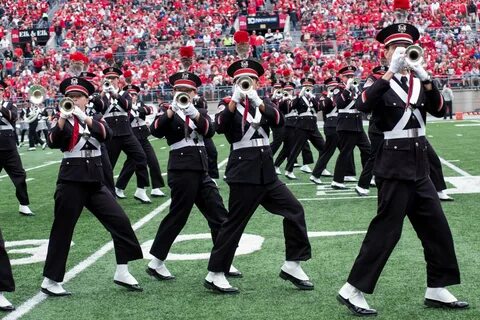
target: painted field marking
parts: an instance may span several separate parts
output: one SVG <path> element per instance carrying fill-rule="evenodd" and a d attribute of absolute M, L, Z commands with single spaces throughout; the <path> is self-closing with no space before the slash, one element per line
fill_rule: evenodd
<path fill-rule="evenodd" d="M 37 166 L 30 168 L 25 169 L 26 173 L 27 172 L 41 168 L 46 167 L 51 165 L 60 163 L 61 161 L 62 160 L 58 160 L 56 161 L 49 161 L 45 163 L 42 165 Z M 1 177 L 0 175 L 0 179 L 3 178 L 7 177 L 9 175 L 2 175 Z"/>
<path fill-rule="evenodd" d="M 471 124 L 458 124 L 454 126 L 456 127 L 471 127 L 480 126 L 480 123 L 473 123 Z"/>
<path fill-rule="evenodd" d="M 331 200 L 335 200 L 354 199 L 362 199 L 377 198 L 377 196 L 357 196 L 359 195 L 352 197 L 349 196 L 345 197 L 340 197 L 322 198 L 303 198 L 297 199 L 300 201 L 318 201 Z"/>
<path fill-rule="evenodd" d="M 335 194 L 336 193 L 331 193 L 324 191 L 317 191 L 316 195 L 319 196 L 336 196 L 337 194 L 340 195 L 353 195 L 358 194 L 355 192 L 345 192 L 345 191 Z M 339 189 L 338 191 L 340 191 Z"/>
<path fill-rule="evenodd" d="M 24 181 L 29 182 L 35 180 L 35 178 L 28 178 Z"/>
<path fill-rule="evenodd" d="M 456 172 L 465 177 L 467 177 L 472 176 L 472 175 L 463 170 L 449 162 L 444 159 L 440 157 L 439 158 L 441 162 L 441 163 L 445 165 Z"/>

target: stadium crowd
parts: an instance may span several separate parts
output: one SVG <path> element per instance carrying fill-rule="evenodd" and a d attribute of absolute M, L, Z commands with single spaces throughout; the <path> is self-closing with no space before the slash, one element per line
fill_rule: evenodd
<path fill-rule="evenodd" d="M 226 69 L 235 57 L 233 25 L 238 13 L 258 14 L 263 11 L 284 13 L 290 17 L 291 30 L 251 35 L 252 55 L 261 59 L 266 71 L 262 85 L 269 85 L 271 79 L 279 75 L 289 74 L 295 83 L 307 74 L 320 82 L 348 62 L 358 68 L 356 76 L 365 78 L 372 68 L 381 62 L 382 48 L 372 39 L 378 29 L 392 22 L 394 17 L 387 11 L 388 1 L 372 0 L 360 2 L 348 0 L 326 1 L 299 0 L 293 1 L 279 0 L 266 3 L 261 0 L 248 2 L 229 0 L 220 2 L 211 0 L 200 1 L 120 0 L 114 4 L 121 10 L 111 10 L 112 1 L 88 1 L 74 0 L 60 4 L 48 26 L 55 38 L 54 49 L 29 43 L 23 50 L 8 43 L 7 34 L 12 27 L 30 27 L 48 12 L 49 2 L 42 2 L 35 6 L 33 1 L 11 1 L 0 9 L 0 49 L 2 60 L 0 74 L 11 87 L 10 94 L 13 100 L 24 99 L 31 84 L 40 84 L 49 89 L 48 96 L 54 97 L 59 84 L 68 72 L 69 56 L 76 51 L 84 53 L 89 59 L 88 71 L 98 74 L 108 64 L 115 63 L 132 75 L 133 82 L 140 84 L 143 90 L 162 92 L 169 89 L 167 76 L 179 69 L 178 48 L 184 45 L 194 46 L 197 58 L 191 69 L 201 76 L 206 95 L 211 97 L 216 88 L 228 86 L 231 80 L 226 76 Z M 480 83 L 480 38 L 476 36 L 477 3 L 455 0 L 421 0 L 415 6 L 408 20 L 418 26 L 422 35 L 419 43 L 424 48 L 427 65 L 437 78 L 448 79 L 453 85 L 478 87 Z"/>

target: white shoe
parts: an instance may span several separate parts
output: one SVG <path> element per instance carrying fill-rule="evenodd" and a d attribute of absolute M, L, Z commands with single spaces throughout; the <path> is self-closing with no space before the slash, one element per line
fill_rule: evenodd
<path fill-rule="evenodd" d="M 52 296 L 64 296 L 71 295 L 71 293 L 65 290 L 61 284 L 61 283 L 52 280 L 46 277 L 45 277 L 41 285 L 41 291 L 46 294 Z"/>
<path fill-rule="evenodd" d="M 359 187 L 358 184 L 355 188 L 355 190 L 359 196 L 368 196 L 369 194 L 369 190 L 367 189 L 363 189 L 365 188 Z"/>
<path fill-rule="evenodd" d="M 458 299 L 445 288 L 444 287 L 438 288 L 429 288 L 427 287 L 425 295 L 426 300 L 427 299 L 434 300 L 446 303 L 449 303 L 458 301 Z"/>
<path fill-rule="evenodd" d="M 34 214 L 30 209 L 28 205 L 21 205 L 20 203 L 19 208 L 19 213 L 26 216 L 33 216 Z"/>
<path fill-rule="evenodd" d="M 118 264 L 114 276 L 114 283 L 121 286 L 125 287 L 130 290 L 133 291 L 143 291 L 143 289 L 139 286 L 138 282 L 130 273 L 128 269 L 128 265 L 126 264 Z"/>
<path fill-rule="evenodd" d="M 292 173 L 294 172 L 290 172 L 286 171 L 285 174 L 285 175 L 288 179 L 293 180 L 297 179 L 297 177 Z"/>
<path fill-rule="evenodd" d="M 151 190 L 151 196 L 154 197 L 165 197 L 165 193 L 160 190 L 162 189 L 158 188 L 155 188 Z"/>
<path fill-rule="evenodd" d="M 307 165 L 303 165 L 300 169 L 302 172 L 307 173 L 312 173 L 312 172 L 311 168 Z"/>
<path fill-rule="evenodd" d="M 29 146 L 28 151 L 35 151 L 36 149 L 36 147 L 30 147 Z"/>
<path fill-rule="evenodd" d="M 134 198 L 138 200 L 143 203 L 151 203 L 151 201 L 149 197 L 147 195 L 145 189 L 141 188 L 137 188 L 135 194 L 134 193 Z"/>
<path fill-rule="evenodd" d="M 373 313 L 377 313 L 376 312 L 375 310 L 370 308 L 364 296 L 363 292 L 354 287 L 347 282 L 344 285 L 339 291 L 338 293 L 342 298 L 346 300 L 350 303 L 359 308 L 370 311 Z"/>
<path fill-rule="evenodd" d="M 226 275 L 222 272 L 209 272 L 206 277 L 205 279 L 205 283 L 208 288 L 221 291 L 224 292 L 238 292 L 238 288 L 232 287 L 225 276 Z"/>
<path fill-rule="evenodd" d="M 44 149 L 47 147 L 47 143 L 45 141 L 42 145 L 42 150 L 46 150 Z"/>
<path fill-rule="evenodd" d="M 334 175 L 326 169 L 324 169 L 321 174 L 321 176 L 325 176 L 330 177 Z"/>
<path fill-rule="evenodd" d="M 0 310 L 7 311 L 12 311 L 15 309 L 10 301 L 5 297 L 4 296 L 3 292 L 0 292 Z"/>
<path fill-rule="evenodd" d="M 376 187 L 375 178 L 376 177 L 372 177 L 371 181 L 370 182 L 370 186 L 372 187 Z"/>
<path fill-rule="evenodd" d="M 439 191 L 438 193 L 437 191 L 438 196 L 441 201 L 454 201 L 454 199 L 448 195 L 443 191 Z"/>
<path fill-rule="evenodd" d="M 120 199 L 125 199 L 126 197 L 124 193 L 124 190 L 120 189 L 116 187 L 115 188 L 115 192 L 116 196 Z"/>
<path fill-rule="evenodd" d="M 345 182 L 355 182 L 357 181 L 356 177 L 352 176 L 345 176 L 344 179 Z"/>
<path fill-rule="evenodd" d="M 280 168 L 279 167 L 275 167 L 275 172 L 277 175 L 281 175 L 282 174 Z"/>
<path fill-rule="evenodd" d="M 334 189 L 348 189 L 345 184 L 334 181 L 332 181 L 331 186 Z"/>
<path fill-rule="evenodd" d="M 301 165 L 297 163 L 294 163 L 294 169 L 296 167 L 300 167 Z"/>
<path fill-rule="evenodd" d="M 316 184 L 321 185 L 319 184 L 323 184 L 322 183 L 320 178 L 317 178 L 312 175 L 309 177 L 310 180 Z"/>

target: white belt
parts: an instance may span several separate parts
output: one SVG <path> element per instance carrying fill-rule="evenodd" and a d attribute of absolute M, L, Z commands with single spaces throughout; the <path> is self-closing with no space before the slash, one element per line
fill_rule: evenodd
<path fill-rule="evenodd" d="M 315 117 L 315 115 L 310 112 L 307 111 L 307 112 L 300 113 L 299 116 L 299 117 L 303 117 L 308 116 Z"/>
<path fill-rule="evenodd" d="M 134 128 L 145 126 L 147 125 L 145 124 L 139 124 L 141 123 L 138 124 L 134 123 L 136 124 L 132 124 L 131 127 Z"/>
<path fill-rule="evenodd" d="M 184 139 L 169 146 L 171 151 L 174 150 L 180 149 L 185 147 L 194 146 L 198 147 L 203 146 L 204 146 L 204 142 L 199 140 L 196 144 L 195 141 L 193 139 L 189 138 L 188 140 Z"/>
<path fill-rule="evenodd" d="M 111 112 L 104 114 L 104 118 L 116 117 L 121 116 L 128 116 L 127 112 L 121 111 L 117 111 L 119 112 Z"/>
<path fill-rule="evenodd" d="M 255 147 L 268 146 L 270 145 L 269 139 L 265 138 L 260 138 L 256 139 L 249 140 L 245 141 L 242 141 L 236 142 L 232 144 L 233 150 L 234 150 L 251 147 Z"/>
<path fill-rule="evenodd" d="M 299 116 L 296 114 L 286 114 L 284 117 L 286 118 L 297 117 Z"/>
<path fill-rule="evenodd" d="M 425 136 L 425 129 L 423 128 L 411 128 L 413 129 L 409 129 L 390 131 L 384 132 L 384 139 L 391 139 L 410 138 L 415 138 L 423 136 Z"/>
<path fill-rule="evenodd" d="M 340 109 L 339 108 L 338 113 L 348 113 L 352 114 L 361 113 L 358 110 L 354 109 Z"/>
<path fill-rule="evenodd" d="M 90 158 L 97 157 L 101 156 L 101 150 L 80 150 L 82 151 L 64 152 L 64 158 Z"/>
<path fill-rule="evenodd" d="M 327 118 L 337 117 L 339 115 L 337 114 L 327 114 L 326 117 Z"/>

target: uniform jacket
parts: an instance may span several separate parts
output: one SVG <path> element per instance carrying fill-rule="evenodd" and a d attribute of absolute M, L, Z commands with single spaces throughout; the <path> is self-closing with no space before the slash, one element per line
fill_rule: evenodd
<path fill-rule="evenodd" d="M 412 138 L 386 139 L 381 146 L 377 154 L 374 167 L 374 175 L 381 178 L 407 180 L 414 181 L 426 177 L 429 173 L 428 157 L 426 152 L 427 146 L 427 141 L 425 137 Z M 406 104 L 395 92 L 390 86 L 390 82 L 383 79 L 378 79 L 368 88 L 361 95 L 362 103 L 358 105 L 359 109 L 364 112 L 372 112 L 376 127 L 382 132 L 391 131 L 399 121 L 406 111 Z M 429 91 L 424 91 L 424 86 L 420 84 L 420 88 L 418 100 L 415 104 L 410 106 L 411 110 L 419 109 L 423 121 L 425 124 L 427 112 L 437 117 L 443 116 L 445 109 L 442 96 L 436 87 L 432 83 L 433 89 Z M 420 128 L 420 124 L 416 117 L 412 114 L 404 129 Z"/>
<path fill-rule="evenodd" d="M 105 120 L 109 126 L 112 130 L 114 136 L 124 136 L 132 134 L 132 131 L 128 114 L 131 109 L 131 97 L 127 91 L 120 91 L 117 98 L 110 98 L 106 95 L 102 96 L 99 95 L 92 99 L 92 101 L 97 112 L 103 114 Z M 127 113 L 122 115 L 118 115 L 118 113 L 123 113 Z M 107 116 L 110 112 L 113 116 Z M 110 105 L 112 101 L 114 105 Z"/>
<path fill-rule="evenodd" d="M 366 91 L 377 79 L 378 75 L 372 74 L 367 77 L 367 78 L 359 98 L 358 97 L 355 103 L 356 103 L 356 108 L 357 110 L 361 110 L 365 109 L 363 105 L 365 103 L 362 97 Z M 382 135 L 383 137 L 383 132 L 377 128 L 376 121 L 375 117 L 371 114 L 370 115 L 368 132 L 370 136 L 371 134 L 378 135 Z"/>
<path fill-rule="evenodd" d="M 142 103 L 137 102 L 138 110 L 131 109 L 129 113 L 129 117 L 133 132 L 136 137 L 140 140 L 147 138 L 150 134 L 149 129 L 145 122 L 146 116 L 152 114 L 154 110 L 150 107 Z"/>
<path fill-rule="evenodd" d="M 57 183 L 72 182 L 77 182 L 100 183 L 103 181 L 103 174 L 101 156 L 96 157 L 74 158 L 64 158 L 61 164 L 59 173 Z M 52 123 L 52 127 L 49 132 L 47 142 L 50 148 L 55 149 L 59 149 L 63 152 L 68 151 L 75 127 L 67 120 L 62 131 L 57 125 L 58 115 L 56 115 Z M 96 115 L 92 118 L 93 124 L 92 128 L 89 128 L 90 134 L 90 139 L 95 139 L 100 143 L 107 141 L 112 137 L 112 132 L 107 123 L 103 120 L 101 115 Z M 80 134 L 77 138 L 77 143 L 80 143 Z M 85 144 L 84 148 L 89 146 L 92 144 Z M 85 124 L 78 123 L 83 127 Z"/>
<path fill-rule="evenodd" d="M 285 99 L 281 99 L 278 104 L 278 109 L 284 116 L 292 112 L 292 100 Z M 284 117 L 285 125 L 285 127 L 295 127 L 298 119 L 298 115 L 290 115 L 291 116 Z M 295 113 L 296 114 L 296 110 Z"/>
<path fill-rule="evenodd" d="M 355 113 L 342 113 L 341 110 L 347 108 L 355 98 L 354 93 L 344 88 L 339 88 L 337 93 L 334 96 L 334 100 L 338 110 L 339 110 L 337 124 L 337 132 L 342 131 L 359 132 L 363 131 L 362 116 L 361 112 Z M 356 110 L 356 106 L 354 101 L 354 105 L 349 110 Z"/>
<path fill-rule="evenodd" d="M 179 170 L 208 171 L 207 153 L 204 146 L 189 146 L 170 151 L 168 166 L 168 170 Z M 168 118 L 167 111 L 157 117 L 150 127 L 152 135 L 159 138 L 166 137 L 168 145 L 172 145 L 185 139 L 185 130 L 186 126 L 185 121 L 176 113 L 172 118 Z M 195 132 L 205 138 L 211 138 L 214 134 L 214 130 L 211 124 L 211 120 L 207 113 L 207 109 L 199 109 L 200 115 L 198 121 L 192 120 L 196 127 Z M 188 135 L 192 134 L 193 131 L 191 127 L 188 127 Z"/>
<path fill-rule="evenodd" d="M 0 110 L 0 151 L 5 151 L 12 150 L 16 149 L 15 131 L 15 123 L 17 119 L 18 114 L 17 107 L 11 102 L 4 101 L 0 102 L 3 106 Z"/>
<path fill-rule="evenodd" d="M 249 147 L 234 150 L 232 147 L 228 161 L 225 174 L 227 183 L 235 183 L 254 184 L 259 185 L 272 183 L 278 179 L 274 168 L 272 152 L 269 144 L 261 147 Z M 222 100 L 219 106 L 216 115 L 215 120 L 218 133 L 224 134 L 228 142 L 231 144 L 242 140 L 243 134 L 250 128 L 250 124 L 246 120 L 242 131 L 243 115 L 237 110 L 231 113 L 228 108 L 229 101 Z M 265 111 L 262 115 L 259 125 L 265 132 L 269 136 L 270 127 L 281 127 L 284 123 L 284 119 L 283 114 L 276 109 L 270 100 L 264 98 Z M 251 139 L 265 138 L 256 131 Z M 254 117 L 256 108 L 251 107 L 248 112 Z"/>
<path fill-rule="evenodd" d="M 298 118 L 296 123 L 296 127 L 305 130 L 311 131 L 317 129 L 317 120 L 316 113 L 319 112 L 319 107 L 318 100 L 313 98 L 308 98 L 304 99 L 303 97 L 295 97 L 292 102 L 292 108 L 296 110 L 298 114 Z M 301 115 L 305 113 L 309 113 L 312 115 L 310 116 Z M 307 104 L 310 103 L 311 107 Z"/>
<path fill-rule="evenodd" d="M 332 99 L 326 95 L 322 94 L 319 98 L 319 109 L 321 110 L 323 114 L 324 126 L 324 131 L 326 135 L 335 134 L 336 134 L 336 130 L 338 117 L 337 115 L 328 117 L 326 116 L 333 112 L 332 111 L 336 113 L 337 109 L 336 109 Z"/>

